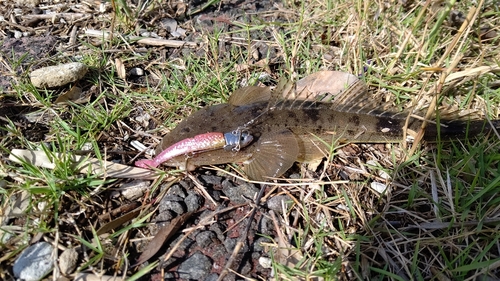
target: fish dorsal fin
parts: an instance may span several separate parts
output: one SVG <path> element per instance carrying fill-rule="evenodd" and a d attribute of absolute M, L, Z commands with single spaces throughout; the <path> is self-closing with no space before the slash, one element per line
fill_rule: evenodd
<path fill-rule="evenodd" d="M 281 80 L 273 92 L 271 96 L 269 108 L 273 108 L 282 101 L 294 101 L 281 104 L 291 108 L 300 108 L 306 106 L 314 106 L 315 102 L 322 103 L 330 103 L 330 108 L 337 111 L 361 113 L 376 112 L 383 112 L 390 106 L 381 106 L 380 101 L 374 98 L 370 95 L 366 84 L 356 76 L 345 72 L 333 71 L 320 71 L 307 76 L 293 84 L 293 83 Z"/>
<path fill-rule="evenodd" d="M 271 97 L 271 91 L 270 87 L 246 86 L 247 87 L 240 88 L 234 91 L 229 98 L 228 103 L 235 106 L 239 106 L 253 104 L 253 103 L 269 101 Z"/>
<path fill-rule="evenodd" d="M 287 129 L 263 134 L 260 138 L 251 158 L 246 164 L 243 169 L 248 177 L 253 180 L 266 181 L 270 179 L 268 178 L 278 177 L 288 170 L 298 158 L 299 152 L 299 146 L 295 135 L 290 130 Z"/>

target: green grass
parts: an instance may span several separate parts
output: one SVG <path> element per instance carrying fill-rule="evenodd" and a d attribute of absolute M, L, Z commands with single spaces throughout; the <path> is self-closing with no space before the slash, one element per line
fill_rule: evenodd
<path fill-rule="evenodd" d="M 49 154 L 85 150 L 93 157 L 131 164 L 135 151 L 129 140 L 138 140 L 152 147 L 185 117 L 200 108 L 226 101 L 232 91 L 240 87 L 243 79 L 255 80 L 262 71 L 271 75 L 271 83 L 282 77 L 297 79 L 323 69 L 338 70 L 358 74 L 371 86 L 375 98 L 398 109 L 427 108 L 435 94 L 440 102 L 464 110 L 477 110 L 492 119 L 499 119 L 500 90 L 493 82 L 498 82 L 498 71 L 489 71 L 479 76 L 466 74 L 460 79 L 443 84 L 440 78 L 450 65 L 458 64 L 451 73 L 499 63 L 498 35 L 494 42 L 480 42 L 475 34 L 483 22 L 499 27 L 500 19 L 499 9 L 487 4 L 478 8 L 478 20 L 470 25 L 470 34 L 460 34 L 448 23 L 451 9 L 470 10 L 467 1 L 445 3 L 444 7 L 414 3 L 407 6 L 394 2 L 381 3 L 357 0 L 329 1 L 312 0 L 295 2 L 281 1 L 282 9 L 291 15 L 286 21 L 263 21 L 258 14 L 249 17 L 249 22 L 238 23 L 230 32 L 216 27 L 211 31 L 205 31 L 199 55 L 195 49 L 185 55 L 165 58 L 153 49 L 145 53 L 132 52 L 119 37 L 96 48 L 82 38 L 87 50 L 81 59 L 92 68 L 82 86 L 85 92 L 92 92 L 88 102 L 81 104 L 55 105 L 53 100 L 65 90 L 37 90 L 24 78 L 12 95 L 1 96 L 22 104 L 33 105 L 41 114 L 38 122 L 47 126 L 49 131 L 43 140 L 32 140 L 13 119 L 1 123 L 0 147 L 4 158 L 15 148 L 42 150 Z M 498 277 L 499 251 L 500 155 L 500 142 L 494 134 L 467 140 L 423 145 L 411 156 L 407 147 L 395 144 L 387 147 L 359 144 L 338 148 L 324 165 L 325 177 L 317 180 L 334 181 L 347 176 L 351 182 L 338 184 L 314 184 L 288 189 L 298 203 L 277 219 L 293 224 L 288 216 L 297 216 L 296 224 L 282 227 L 284 232 L 295 229 L 292 248 L 303 255 L 297 264 L 282 265 L 275 260 L 273 267 L 280 280 L 320 277 L 328 280 L 471 280 L 475 278 Z M 118 187 L 119 181 L 77 174 L 67 158 L 57 159 L 55 169 L 36 167 L 29 163 L 17 164 L 5 161 L 0 162 L 0 204 L 4 210 L 14 204 L 13 197 L 27 194 L 29 201 L 22 230 L 10 231 L 16 242 L 0 243 L 0 261 L 10 260 L 38 232 L 65 239 L 81 235 L 72 246 L 86 246 L 83 268 L 115 265 L 122 270 L 129 246 L 125 241 L 144 231 L 145 213 L 104 239 L 93 230 L 107 192 Z M 141 17 L 147 18 L 148 7 L 155 7 L 155 2 L 133 14 L 125 1 L 117 1 L 116 24 L 123 34 L 133 33 L 132 23 L 144 24 Z M 121 58 L 128 68 L 139 65 L 156 77 L 144 83 L 134 83 L 118 79 L 113 61 Z M 263 67 L 252 57 L 251 46 L 259 40 L 269 45 L 268 64 Z M 77 205 L 91 214 L 86 218 L 75 217 L 79 233 L 68 229 L 66 209 Z M 374 180 L 389 185 L 387 193 L 379 194 L 369 187 Z M 23 64 L 3 53 L 4 60 L 16 70 Z M 379 170 L 388 173 L 392 177 L 382 182 Z M 121 252 L 114 261 L 108 246 Z M 141 276 L 155 270 L 151 265 L 137 274 Z M 197 13 L 216 5 L 218 1 L 211 1 Z M 237 72 L 236 66 L 248 65 L 248 70 Z M 151 118 L 136 120 L 147 113 Z M 367 163 L 368 159 L 376 162 L 376 167 Z M 117 48 L 124 52 L 106 52 Z M 116 151 L 133 152 L 129 156 Z"/>

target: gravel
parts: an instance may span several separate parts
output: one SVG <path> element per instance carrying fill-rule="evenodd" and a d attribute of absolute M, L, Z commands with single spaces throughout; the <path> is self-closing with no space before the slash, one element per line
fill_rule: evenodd
<path fill-rule="evenodd" d="M 200 252 L 198 251 L 192 255 L 179 266 L 178 272 L 180 277 L 188 279 L 200 280 L 206 277 L 210 271 L 212 267 L 212 260 Z"/>

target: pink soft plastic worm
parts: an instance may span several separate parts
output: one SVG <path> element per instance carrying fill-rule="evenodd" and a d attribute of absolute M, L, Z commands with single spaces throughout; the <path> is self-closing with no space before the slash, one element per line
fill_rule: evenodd
<path fill-rule="evenodd" d="M 163 151 L 152 159 L 146 159 L 140 160 L 135 162 L 135 166 L 148 169 L 149 168 L 156 168 L 162 163 L 177 156 L 193 152 L 208 150 L 212 150 L 222 148 L 226 145 L 226 141 L 223 133 L 215 132 L 208 133 L 197 135 L 192 138 L 188 138 L 180 141 L 172 145 Z"/>

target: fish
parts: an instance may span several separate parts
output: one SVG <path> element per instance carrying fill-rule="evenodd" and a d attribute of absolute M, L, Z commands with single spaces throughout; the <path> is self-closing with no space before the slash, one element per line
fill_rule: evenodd
<path fill-rule="evenodd" d="M 191 170 L 200 166 L 233 163 L 243 164 L 242 170 L 250 180 L 265 181 L 281 176 L 296 162 L 311 162 L 326 157 L 334 144 L 355 143 L 395 143 L 404 141 L 405 128 L 411 138 L 420 130 L 424 118 L 407 111 L 396 111 L 381 105 L 369 95 L 367 85 L 355 76 L 341 72 L 331 71 L 323 71 L 311 75 L 293 84 L 281 81 L 274 90 L 269 87 L 249 86 L 238 89 L 230 96 L 227 103 L 217 104 L 200 109 L 182 121 L 168 134 L 163 138 L 156 151 L 159 156 L 166 150 L 183 146 L 175 153 L 154 163 L 156 167 L 160 162 L 168 166 L 179 167 Z M 425 128 L 424 141 L 433 142 L 439 140 L 461 139 L 488 133 L 494 128 L 500 128 L 500 120 L 492 120 L 490 124 L 484 120 L 448 119 L 442 117 L 438 123 L 430 124 Z M 217 133 L 216 146 L 204 145 L 203 135 Z M 229 132 L 233 134 L 231 144 L 227 143 L 223 136 Z M 337 89 L 339 84 L 343 89 L 334 93 L 331 88 Z M 148 167 L 139 161 L 136 165 Z M 330 83 L 338 86 L 329 87 Z M 196 137 L 200 140 L 192 142 Z M 245 132 L 244 138 L 240 132 Z"/>

